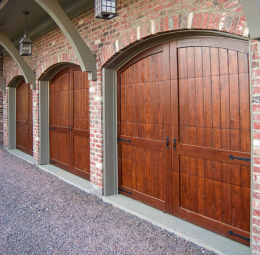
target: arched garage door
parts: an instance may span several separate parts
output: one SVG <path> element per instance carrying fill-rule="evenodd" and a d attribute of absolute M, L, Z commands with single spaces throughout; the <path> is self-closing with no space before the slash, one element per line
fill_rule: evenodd
<path fill-rule="evenodd" d="M 119 178 L 119 192 L 216 232 L 223 235 L 249 245 L 248 241 L 240 237 L 249 238 L 250 224 L 250 114 L 249 94 L 248 43 L 229 39 L 207 38 L 193 38 L 180 40 L 157 46 L 143 53 L 136 57 L 118 71 L 118 156 Z"/>
<path fill-rule="evenodd" d="M 30 155 L 33 155 L 33 130 L 32 109 L 32 91 L 30 88 L 30 84 L 27 83 L 23 80 L 18 86 L 16 89 L 16 148 Z"/>
<path fill-rule="evenodd" d="M 50 163 L 63 169 L 89 180 L 90 176 L 89 131 L 89 86 L 87 74 L 82 72 L 79 67 L 69 67 L 59 72 L 50 82 L 50 105 L 49 109 L 50 133 Z"/>

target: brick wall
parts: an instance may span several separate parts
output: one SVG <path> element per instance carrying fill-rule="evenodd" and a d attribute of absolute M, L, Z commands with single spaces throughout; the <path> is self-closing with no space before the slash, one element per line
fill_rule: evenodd
<path fill-rule="evenodd" d="M 260 45 L 260 41 L 252 40 L 251 50 L 252 68 L 252 98 L 253 120 L 253 179 L 253 186 L 252 184 L 253 192 L 253 202 L 252 206 L 253 222 L 252 229 L 253 235 L 252 242 L 253 254 L 260 254 L 260 65 L 259 63 L 260 59 L 259 55 Z"/>
<path fill-rule="evenodd" d="M 119 16 L 109 21 L 94 18 L 94 9 L 90 10 L 74 19 L 73 23 L 93 53 L 96 54 L 98 74 L 98 80 L 90 82 L 90 96 L 89 100 L 90 108 L 90 141 L 91 145 L 90 160 L 90 164 L 92 192 L 101 197 L 103 190 L 103 157 L 102 102 L 101 68 L 112 60 L 117 55 L 133 44 L 145 38 L 150 37 L 173 30 L 209 30 L 227 32 L 247 37 L 248 35 L 248 30 L 242 8 L 238 0 L 148 0 L 122 0 L 117 2 L 117 7 Z M 56 63 L 61 62 L 67 62 L 78 63 L 72 48 L 61 31 L 57 28 L 33 42 L 33 56 L 24 58 L 36 73 L 37 80 L 46 69 L 47 69 Z M 38 161 L 39 153 L 39 106 L 38 85 L 36 91 L 33 92 L 34 150 L 34 157 Z M 5 76 L 7 79 L 7 84 L 15 76 L 21 73 L 11 56 L 7 56 L 4 60 Z M 8 122 L 7 118 L 8 108 L 6 104 L 8 95 L 4 95 L 4 117 L 5 121 L 4 140 L 6 146 L 8 143 L 8 134 L 7 130 Z"/>
<path fill-rule="evenodd" d="M 3 142 L 3 94 L 1 90 L 0 92 L 0 144 L 4 143 Z M 3 79 L 3 54 L 0 50 L 0 77 L 1 75 Z"/>

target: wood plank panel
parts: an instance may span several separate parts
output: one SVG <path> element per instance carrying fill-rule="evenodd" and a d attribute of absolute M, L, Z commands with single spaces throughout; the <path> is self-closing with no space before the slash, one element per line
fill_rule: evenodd
<path fill-rule="evenodd" d="M 210 228 L 224 235 L 228 233 L 218 227 L 223 223 L 229 225 L 229 229 L 237 233 L 248 230 L 247 226 L 250 221 L 249 212 L 240 205 L 248 205 L 250 198 L 247 194 L 250 189 L 250 162 L 235 159 L 230 161 L 229 155 L 241 158 L 250 158 L 250 123 L 249 94 L 248 55 L 242 52 L 238 52 L 231 48 L 212 47 L 210 41 L 202 47 L 197 44 L 190 48 L 185 40 L 184 44 L 177 42 L 178 52 L 177 60 L 172 59 L 172 64 L 178 61 L 178 68 L 179 78 L 178 82 L 179 94 L 179 132 L 180 140 L 178 144 L 176 161 L 179 159 L 180 180 L 179 193 L 179 209 L 173 208 L 180 217 L 190 220 L 195 223 L 206 226 L 201 221 L 205 215 Z M 177 182 L 178 177 L 175 173 L 173 180 Z M 192 79 L 193 73 L 196 78 L 194 83 Z M 178 206 L 177 200 L 173 205 Z M 194 69 L 192 63 L 196 63 Z M 229 238 L 237 239 L 228 235 Z"/>
<path fill-rule="evenodd" d="M 172 212 L 171 177 L 171 150 L 166 150 L 166 131 L 170 144 L 171 128 L 169 125 L 171 121 L 170 115 L 171 111 L 170 106 L 171 88 L 169 79 L 170 75 L 170 65 L 165 68 L 162 64 L 169 60 L 169 42 L 160 47 L 160 51 L 148 50 L 147 53 L 143 53 L 132 60 L 132 65 L 127 64 L 118 71 L 118 76 L 123 77 L 121 85 L 119 80 L 118 109 L 121 109 L 120 118 L 120 130 L 117 137 L 127 141 L 118 141 L 118 148 L 120 148 L 120 168 L 119 192 L 160 208 L 168 212 Z M 166 199 L 168 204 L 166 209 Z"/>
<path fill-rule="evenodd" d="M 18 86 L 16 90 L 16 148 L 30 155 L 33 155 L 33 130 L 32 109 L 32 92 L 30 89 L 30 85 L 28 84 L 23 80 Z"/>

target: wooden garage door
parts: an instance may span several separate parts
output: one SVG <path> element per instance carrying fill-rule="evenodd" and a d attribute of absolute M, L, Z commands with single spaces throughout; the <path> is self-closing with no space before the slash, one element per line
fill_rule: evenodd
<path fill-rule="evenodd" d="M 119 183 L 120 193 L 127 195 L 233 239 L 248 245 L 250 218 L 250 161 L 250 117 L 249 94 L 248 53 L 248 43 L 227 39 L 202 38 L 181 40 L 163 44 L 162 49 L 169 49 L 167 59 L 165 51 L 160 51 L 158 46 L 135 58 L 118 72 L 118 138 L 127 141 L 118 141 L 119 155 Z M 170 162 L 168 158 L 168 151 L 171 155 Z"/>
<path fill-rule="evenodd" d="M 166 145 L 166 141 L 170 142 L 166 135 L 170 133 L 170 109 L 169 105 L 170 95 L 170 77 L 169 66 L 164 69 L 162 63 L 169 60 L 169 45 L 165 44 L 154 48 L 145 52 L 123 67 L 118 73 L 118 131 L 119 183 L 120 193 L 133 197 L 141 201 L 145 202 L 162 210 L 166 210 L 166 206 L 171 202 L 171 193 L 168 180 L 171 180 L 171 155 L 169 150 Z"/>
<path fill-rule="evenodd" d="M 33 131 L 32 110 L 32 92 L 29 84 L 25 83 L 25 81 L 22 81 L 18 86 L 16 92 L 16 148 L 30 155 L 33 155 Z"/>
<path fill-rule="evenodd" d="M 90 176 L 89 171 L 90 167 L 89 140 L 89 88 L 87 74 L 82 72 L 79 67 L 70 67 L 58 73 L 50 82 L 50 163 L 75 174 L 89 180 Z"/>

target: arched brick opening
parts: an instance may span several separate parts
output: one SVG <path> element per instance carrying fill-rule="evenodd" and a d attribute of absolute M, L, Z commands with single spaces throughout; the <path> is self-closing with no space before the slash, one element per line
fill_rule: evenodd
<path fill-rule="evenodd" d="M 192 37 L 209 37 L 218 38 L 225 37 L 239 40 L 248 41 L 246 37 L 215 31 L 210 31 L 184 30 L 182 31 L 176 31 L 153 35 L 145 40 L 139 41 L 121 50 L 120 53 L 116 54 L 110 58 L 104 63 L 102 71 L 103 104 L 103 124 L 104 136 L 103 140 L 104 146 L 104 194 L 105 196 L 119 193 L 118 192 L 118 182 L 117 149 L 117 104 L 116 106 L 117 98 L 117 90 L 116 86 L 117 82 L 117 76 L 116 71 L 122 66 L 134 57 L 147 49 L 165 42 L 176 40 L 182 38 L 190 38 L 192 41 Z"/>

